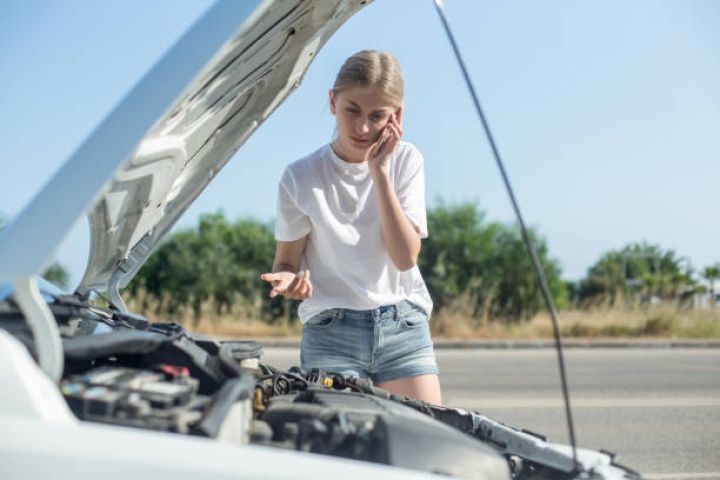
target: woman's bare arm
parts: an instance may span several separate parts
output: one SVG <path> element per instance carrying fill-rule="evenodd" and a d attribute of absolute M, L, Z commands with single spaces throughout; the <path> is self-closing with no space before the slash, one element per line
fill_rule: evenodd
<path fill-rule="evenodd" d="M 273 264 L 272 272 L 287 272 L 298 273 L 300 262 L 306 246 L 307 240 L 307 235 L 297 240 L 291 241 L 277 241 L 276 246 L 275 258 Z"/>
<path fill-rule="evenodd" d="M 400 123 L 400 111 L 391 116 L 387 125 L 383 130 L 375 145 L 371 148 L 367 159 L 377 193 L 377 197 L 381 220 L 382 237 L 392 262 L 401 271 L 409 270 L 416 265 L 421 243 L 419 229 L 413 225 L 403 211 L 392 185 L 389 172 L 391 153 L 399 141 L 403 133 Z"/>
<path fill-rule="evenodd" d="M 402 209 L 388 176 L 379 176 L 375 180 L 375 186 L 377 190 L 381 224 L 382 236 L 390 257 L 394 265 L 401 271 L 409 270 L 416 265 L 421 245 L 419 231 L 412 224 Z"/>
<path fill-rule="evenodd" d="M 310 271 L 299 271 L 299 265 L 307 243 L 307 236 L 300 239 L 292 241 L 277 241 L 275 257 L 273 264 L 272 273 L 268 273 L 262 274 L 260 278 L 272 284 L 273 288 L 270 293 L 271 298 L 281 294 L 287 298 L 302 300 L 308 298 L 312 295 L 312 285 L 310 281 Z"/>

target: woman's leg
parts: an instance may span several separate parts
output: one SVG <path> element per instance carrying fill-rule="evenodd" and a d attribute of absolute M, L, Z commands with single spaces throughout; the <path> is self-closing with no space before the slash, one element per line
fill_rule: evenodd
<path fill-rule="evenodd" d="M 415 376 L 402 378 L 388 381 L 382 383 L 376 384 L 377 387 L 399 395 L 415 398 L 429 403 L 435 405 L 442 405 L 441 392 L 438 375 L 432 374 L 424 374 Z"/>
<path fill-rule="evenodd" d="M 407 301 L 403 301 L 394 307 L 394 315 L 382 318 L 376 323 L 378 343 L 374 358 L 376 368 L 371 374 L 376 386 L 393 393 L 422 400 L 435 405 L 441 405 L 442 401 L 437 365 L 428 324 L 428 315 L 423 309 Z"/>

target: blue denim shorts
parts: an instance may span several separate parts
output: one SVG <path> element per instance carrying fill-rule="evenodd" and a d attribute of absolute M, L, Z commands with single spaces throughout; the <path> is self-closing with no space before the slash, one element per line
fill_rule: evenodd
<path fill-rule="evenodd" d="M 373 310 L 356 310 L 340 308 L 328 309 L 308 319 L 304 327 L 301 346 L 301 364 L 304 369 L 319 368 L 327 372 L 339 373 L 343 375 L 369 378 L 377 384 L 397 379 L 425 374 L 439 374 L 429 330 L 427 314 L 423 309 L 407 301 L 395 305 L 382 306 Z"/>

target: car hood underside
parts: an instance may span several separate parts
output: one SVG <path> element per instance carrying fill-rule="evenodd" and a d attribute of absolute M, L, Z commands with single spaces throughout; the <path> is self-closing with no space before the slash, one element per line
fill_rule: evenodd
<path fill-rule="evenodd" d="M 252 133 L 299 84 L 305 72 L 321 47 L 338 27 L 367 2 L 334 0 L 313 1 L 290 0 L 278 2 L 263 2 L 184 90 L 171 107 L 138 142 L 134 151 L 108 181 L 88 213 L 91 235 L 90 255 L 86 270 L 78 289 L 82 293 L 92 289 L 119 288 L 126 286 L 152 252 L 162 237 Z"/>

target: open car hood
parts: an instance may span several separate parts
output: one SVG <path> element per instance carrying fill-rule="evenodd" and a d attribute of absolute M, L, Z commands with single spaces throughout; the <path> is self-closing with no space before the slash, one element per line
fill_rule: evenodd
<path fill-rule="evenodd" d="M 114 173 L 88 211 L 91 235 L 89 262 L 78 289 L 81 293 L 94 289 L 117 289 L 127 285 L 165 234 L 238 149 L 282 101 L 296 88 L 319 49 L 342 23 L 368 2 L 356 0 L 287 0 L 262 2 L 186 87 L 172 105 L 137 142 L 134 151 Z"/>

